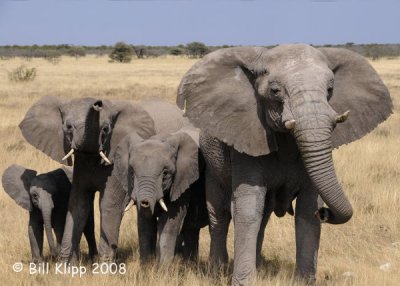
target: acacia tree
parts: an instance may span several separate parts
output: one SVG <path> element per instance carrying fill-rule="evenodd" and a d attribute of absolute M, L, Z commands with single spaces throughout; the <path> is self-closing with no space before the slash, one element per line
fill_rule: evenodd
<path fill-rule="evenodd" d="M 209 52 L 208 48 L 207 47 L 204 43 L 198 42 L 191 42 L 186 45 L 187 54 L 192 57 L 202 57 Z"/>
<path fill-rule="evenodd" d="M 133 53 L 133 48 L 129 45 L 123 42 L 119 42 L 115 44 L 114 47 L 109 56 L 112 61 L 123 63 L 127 63 L 131 61 Z"/>

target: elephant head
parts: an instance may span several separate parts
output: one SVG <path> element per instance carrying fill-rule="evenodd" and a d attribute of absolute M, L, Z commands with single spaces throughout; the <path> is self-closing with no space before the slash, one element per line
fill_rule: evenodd
<path fill-rule="evenodd" d="M 124 185 L 132 200 L 138 204 L 139 209 L 149 209 L 153 215 L 156 203 L 159 202 L 161 207 L 166 211 L 168 211 L 166 203 L 176 201 L 189 187 L 194 182 L 199 178 L 199 173 L 198 134 L 183 129 L 175 133 L 169 134 L 160 134 L 144 140 L 136 134 L 132 134 L 123 139 L 116 152 L 114 165 L 117 171 L 120 182 Z"/>
<path fill-rule="evenodd" d="M 67 100 L 51 96 L 46 96 L 41 99 L 30 108 L 19 126 L 25 139 L 31 144 L 58 162 L 65 162 L 62 160 L 67 160 L 67 164 L 71 166 L 72 162 L 70 157 L 73 153 L 90 154 L 99 154 L 103 158 L 105 162 L 110 163 L 106 155 L 112 157 L 115 149 L 120 140 L 129 132 L 134 130 L 144 137 L 148 137 L 154 134 L 154 123 L 148 114 L 141 107 L 125 101 L 117 101 L 99 100 L 92 98 L 82 98 Z"/>
<path fill-rule="evenodd" d="M 293 138 L 293 149 L 298 149 L 312 183 L 329 208 L 322 208 L 316 214 L 321 220 L 336 224 L 348 221 L 352 215 L 352 208 L 337 179 L 332 160 L 332 149 L 360 138 L 372 130 L 391 114 L 392 104 L 388 91 L 375 71 L 363 57 L 355 53 L 344 49 L 332 48 L 317 49 L 308 45 L 284 45 L 269 49 L 253 47 L 239 47 L 218 50 L 206 56 L 192 67 L 183 78 L 178 89 L 177 105 L 182 108 L 186 107 L 186 114 L 194 125 L 238 150 L 253 156 L 266 155 L 280 149 L 277 138 L 286 133 Z M 352 113 L 346 122 L 348 110 Z"/>
<path fill-rule="evenodd" d="M 14 164 L 7 168 L 3 174 L 2 181 L 3 187 L 5 191 L 15 202 L 26 210 L 31 211 L 35 208 L 39 209 L 42 215 L 44 226 L 52 258 L 57 255 L 56 247 L 52 232 L 52 214 L 55 204 L 65 204 L 68 202 L 56 202 L 55 200 L 67 199 L 71 188 L 72 171 L 67 169 L 58 169 L 45 174 L 37 175 L 37 172 Z M 65 192 L 62 194 L 58 194 L 61 192 Z"/>

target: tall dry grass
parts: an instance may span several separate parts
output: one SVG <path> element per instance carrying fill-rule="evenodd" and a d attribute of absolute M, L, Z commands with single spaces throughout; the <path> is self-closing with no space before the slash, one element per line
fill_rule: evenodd
<path fill-rule="evenodd" d="M 318 284 L 323 285 L 400 285 L 400 216 L 398 212 L 400 205 L 400 59 L 392 60 L 381 59 L 372 63 L 389 88 L 395 104 L 394 114 L 373 132 L 360 140 L 335 151 L 334 158 L 338 175 L 354 207 L 354 216 L 350 222 L 341 226 L 323 225 L 318 268 Z M 177 86 L 182 76 L 195 61 L 183 58 L 168 58 L 135 60 L 129 64 L 111 64 L 106 57 L 87 57 L 79 59 L 63 58 L 59 64 L 53 64 L 37 58 L 25 63 L 23 59 L 0 60 L 0 174 L 9 165 L 15 163 L 44 172 L 57 168 L 58 164 L 25 142 L 17 126 L 30 106 L 42 96 L 49 95 L 68 97 L 80 97 L 85 96 L 139 100 L 150 97 L 158 97 L 173 102 Z M 137 243 L 136 216 L 134 211 L 129 211 L 123 221 L 120 239 L 120 260 L 127 264 L 127 273 L 123 275 L 94 275 L 88 274 L 81 278 L 58 275 L 30 275 L 26 269 L 31 256 L 27 233 L 28 213 L 13 202 L 4 192 L 0 190 L 0 284 L 9 285 L 149 285 L 228 285 L 231 271 L 211 277 L 207 270 L 209 237 L 207 228 L 201 231 L 200 263 L 187 265 L 177 261 L 170 267 L 162 269 L 154 264 L 144 267 L 140 265 L 138 258 Z M 295 259 L 294 222 L 292 217 L 287 216 L 281 219 L 273 217 L 268 225 L 263 250 L 264 262 L 257 275 L 256 285 L 286 285 L 294 283 L 292 275 Z M 37 68 L 37 77 L 33 82 L 17 83 L 9 81 L 7 72 L 22 64 Z M 11 265 L 21 260 L 26 268 L 20 273 L 14 273 Z M 231 227 L 228 246 L 230 257 L 233 253 L 233 238 Z M 389 271 L 381 271 L 379 266 L 390 262 Z M 83 253 L 87 252 L 86 242 L 82 240 Z M 96 224 L 96 235 L 99 236 L 98 218 Z M 49 253 L 45 240 L 45 255 Z"/>

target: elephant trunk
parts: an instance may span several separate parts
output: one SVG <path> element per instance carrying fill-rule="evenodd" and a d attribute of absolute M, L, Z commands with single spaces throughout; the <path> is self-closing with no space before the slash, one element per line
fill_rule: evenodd
<path fill-rule="evenodd" d="M 46 209 L 42 209 L 42 214 L 44 226 L 46 233 L 47 238 L 49 245 L 51 256 L 51 257 L 55 258 L 57 255 L 56 245 L 55 244 L 52 231 L 52 225 L 51 221 L 52 213 L 52 208 L 44 208 Z"/>
<path fill-rule="evenodd" d="M 138 179 L 137 183 L 135 185 L 136 192 L 135 193 L 136 198 L 134 198 L 137 202 L 139 208 L 149 208 L 152 214 L 154 214 L 155 203 L 162 199 L 163 194 L 160 186 L 158 186 L 157 178 L 151 178 L 146 176 L 142 176 L 144 177 Z"/>
<path fill-rule="evenodd" d="M 314 185 L 318 193 L 329 208 L 320 208 L 316 214 L 322 222 L 327 222 L 333 224 L 341 224 L 347 222 L 352 216 L 353 212 L 352 207 L 341 187 L 337 179 L 332 158 L 332 147 L 331 138 L 332 128 L 328 123 L 326 127 L 301 128 L 301 123 L 294 133 L 305 167 L 311 179 L 312 184 Z M 318 124 L 318 120 L 313 120 L 313 125 Z M 310 122 L 303 124 L 303 126 L 310 126 Z"/>
<path fill-rule="evenodd" d="M 102 150 L 102 146 L 99 146 L 100 130 L 100 112 L 102 108 L 102 101 L 98 100 L 100 101 L 95 102 L 93 106 L 90 107 L 86 116 L 84 125 L 81 129 L 82 134 L 79 136 L 81 140 L 77 139 L 81 142 L 75 142 L 76 148 L 83 152 L 92 153 L 97 153 Z"/>

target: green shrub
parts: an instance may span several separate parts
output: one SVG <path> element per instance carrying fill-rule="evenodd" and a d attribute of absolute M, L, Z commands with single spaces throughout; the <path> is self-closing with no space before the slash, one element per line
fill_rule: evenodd
<path fill-rule="evenodd" d="M 23 82 L 32 81 L 35 79 L 37 72 L 36 68 L 35 67 L 31 68 L 29 68 L 23 65 L 20 65 L 20 66 L 16 68 L 10 72 L 8 72 L 9 79 L 12 81 L 19 82 Z"/>
<path fill-rule="evenodd" d="M 112 61 L 123 63 L 128 63 L 131 61 L 133 53 L 133 49 L 130 45 L 126 44 L 123 42 L 119 42 L 117 43 L 116 43 L 110 55 L 109 56 Z"/>
<path fill-rule="evenodd" d="M 202 57 L 209 52 L 209 50 L 207 46 L 203 43 L 199 42 L 193 42 L 186 45 L 187 54 L 191 57 L 196 57 L 194 58 L 201 57 Z"/>

